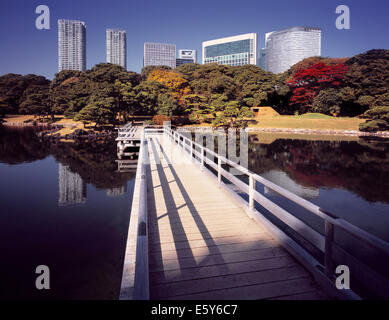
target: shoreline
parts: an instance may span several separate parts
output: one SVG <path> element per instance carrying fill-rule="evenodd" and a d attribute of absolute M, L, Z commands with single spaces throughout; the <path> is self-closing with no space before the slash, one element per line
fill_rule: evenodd
<path fill-rule="evenodd" d="M 356 130 L 319 129 L 307 129 L 285 128 L 267 128 L 249 127 L 246 128 L 248 133 L 276 133 L 310 135 L 318 135 L 341 136 L 372 136 L 385 138 L 389 138 L 389 131 L 369 132 L 364 132 Z M 211 126 L 184 126 L 180 128 L 183 128 L 196 131 L 204 132 L 215 131 Z"/>
<path fill-rule="evenodd" d="M 269 133 L 302 134 L 300 135 L 308 134 L 338 136 L 368 136 L 385 138 L 389 138 L 389 131 L 369 132 L 364 132 L 356 130 L 318 129 L 307 129 L 285 128 L 268 128 L 248 127 L 246 132 L 253 133 L 258 132 L 265 133 Z M 0 124 L 4 126 L 15 127 L 45 127 L 54 129 L 58 130 L 62 127 L 68 127 L 73 128 L 76 126 L 72 124 L 62 123 L 51 123 L 53 124 L 39 122 L 35 123 L 18 122 L 10 121 L 6 121 Z M 190 130 L 201 131 L 213 131 L 218 129 L 214 129 L 210 126 L 183 126 L 179 128 L 186 128 Z M 66 140 L 66 135 L 59 137 Z M 93 132 L 98 135 L 100 132 Z"/>

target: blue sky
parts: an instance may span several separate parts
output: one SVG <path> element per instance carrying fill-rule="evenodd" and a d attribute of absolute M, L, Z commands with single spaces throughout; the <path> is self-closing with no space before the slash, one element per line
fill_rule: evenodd
<path fill-rule="evenodd" d="M 10 72 L 24 74 L 30 73 L 41 74 L 51 79 L 57 71 L 57 20 L 61 18 L 85 21 L 87 26 L 87 68 L 105 60 L 105 28 L 120 28 L 127 31 L 127 69 L 140 72 L 143 62 L 143 45 L 144 41 L 171 43 L 175 43 L 178 49 L 198 49 L 198 61 L 201 61 L 201 42 L 207 40 L 250 32 L 258 32 L 259 48 L 264 46 L 264 33 L 298 25 L 308 25 L 323 28 L 322 43 L 322 55 L 334 57 L 352 56 L 373 48 L 389 49 L 389 20 L 387 16 L 389 11 L 389 0 L 322 0 L 246 0 L 242 1 L 234 0 L 181 1 L 171 0 L 110 0 L 77 0 L 0 0 L 0 27 L 1 39 L 0 62 L 0 75 Z M 50 9 L 51 16 L 50 30 L 36 30 L 35 25 L 35 8 L 41 4 L 46 4 Z M 338 30 L 335 26 L 336 15 L 335 10 L 339 4 L 349 5 L 351 12 L 351 30 Z"/>

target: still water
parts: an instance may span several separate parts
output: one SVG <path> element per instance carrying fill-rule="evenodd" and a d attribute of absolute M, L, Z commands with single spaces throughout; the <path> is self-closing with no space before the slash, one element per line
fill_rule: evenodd
<path fill-rule="evenodd" d="M 108 299 L 117 299 L 119 292 L 133 187 L 133 173 L 117 173 L 115 143 L 105 146 L 89 146 L 73 147 L 67 144 L 51 145 L 39 142 L 35 137 L 33 129 L 0 129 L 0 229 L 1 257 L 0 272 L 2 279 L 0 287 L 0 298 Z M 39 265 L 46 265 L 50 268 L 51 290 L 36 290 L 35 285 L 35 268 Z"/>
<path fill-rule="evenodd" d="M 34 129 L 10 129 L 0 128 L 0 232 L 1 256 L 0 273 L 3 279 L 0 288 L 0 298 L 113 299 L 118 298 L 135 173 L 118 173 L 115 144 L 74 146 L 68 144 L 52 145 L 38 141 L 34 134 Z M 348 137 L 293 136 L 289 135 L 260 134 L 249 136 L 249 169 L 314 203 L 334 214 L 389 242 L 389 141 L 385 140 Z M 323 222 L 262 186 L 256 189 L 317 230 L 323 232 Z M 35 268 L 39 265 L 48 265 L 51 272 L 51 289 L 44 291 L 35 290 Z M 353 250 L 359 250 L 354 241 L 341 239 L 346 247 Z M 367 250 L 364 257 L 372 263 L 376 260 L 368 256 L 374 254 Z"/>

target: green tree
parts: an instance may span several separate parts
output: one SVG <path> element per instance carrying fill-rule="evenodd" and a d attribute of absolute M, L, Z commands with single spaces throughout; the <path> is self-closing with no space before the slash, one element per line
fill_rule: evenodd
<path fill-rule="evenodd" d="M 319 94 L 314 98 L 312 106 L 312 111 L 325 114 L 339 115 L 341 111 L 341 107 L 342 99 L 339 93 L 339 91 L 333 88 L 328 88 L 330 89 L 321 90 Z"/>
<path fill-rule="evenodd" d="M 247 107 L 243 107 L 239 108 L 238 101 L 230 101 L 222 112 L 219 113 L 212 123 L 212 127 L 221 127 L 226 129 L 231 128 L 243 128 L 247 126 L 247 119 L 253 117 L 252 111 Z"/>

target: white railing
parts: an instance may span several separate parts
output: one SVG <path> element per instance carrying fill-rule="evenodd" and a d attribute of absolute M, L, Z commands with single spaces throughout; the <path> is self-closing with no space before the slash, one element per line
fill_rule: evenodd
<path fill-rule="evenodd" d="M 389 298 L 389 280 L 350 254 L 334 242 L 334 227 L 337 227 L 348 233 L 389 257 L 389 243 L 382 240 L 352 224 L 327 212 L 318 206 L 267 180 L 244 167 L 222 156 L 187 137 L 173 130 L 166 126 L 163 133 L 167 136 L 192 158 L 199 163 L 202 171 L 207 165 L 216 171 L 217 183 L 221 186 L 226 186 L 222 181 L 222 176 L 244 193 L 248 195 L 248 202 L 244 201 L 250 216 L 266 223 L 270 222 L 254 209 L 256 202 L 312 244 L 324 254 L 324 264 L 317 261 L 306 249 L 294 242 L 290 247 L 294 254 L 300 256 L 299 261 L 304 263 L 314 274 L 320 278 L 320 282 L 335 294 L 343 297 L 357 299 L 361 298 L 351 290 L 342 293 L 334 289 L 335 279 L 334 269 L 335 263 L 348 266 L 353 277 L 380 297 Z M 270 200 L 256 190 L 256 183 L 259 183 L 298 205 L 324 220 L 325 226 L 325 235 L 323 235 Z M 248 176 L 249 183 L 247 184 L 224 169 L 222 165 L 228 165 L 238 170 L 243 174 Z M 212 159 L 208 158 L 207 154 L 217 159 L 217 163 Z M 276 230 L 281 237 L 285 240 L 285 235 Z M 291 243 L 288 237 L 286 242 Z M 273 228 L 273 224 L 268 225 Z"/>
<path fill-rule="evenodd" d="M 149 300 L 149 272 L 148 249 L 148 240 L 147 199 L 147 175 L 146 166 L 148 163 L 148 149 L 147 140 L 144 129 L 142 131 L 141 138 L 141 142 L 138 161 L 140 161 L 137 168 L 140 169 L 140 181 L 139 196 L 138 219 L 136 246 L 135 267 L 133 299 L 136 300 Z"/>

